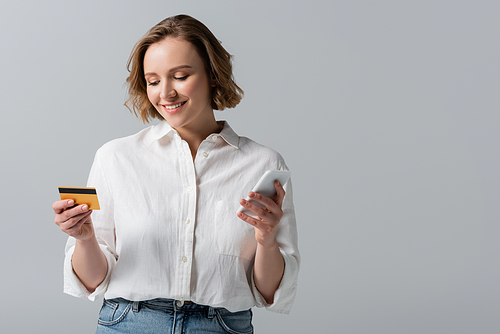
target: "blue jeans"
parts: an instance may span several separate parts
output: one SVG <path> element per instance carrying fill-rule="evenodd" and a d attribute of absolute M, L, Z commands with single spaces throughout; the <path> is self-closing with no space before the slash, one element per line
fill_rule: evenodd
<path fill-rule="evenodd" d="M 198 333 L 249 334 L 253 333 L 252 318 L 252 311 L 231 312 L 224 308 L 215 308 L 188 302 L 184 303 L 171 299 L 156 299 L 145 301 L 135 302 L 120 298 L 105 300 L 100 311 L 96 334 L 113 333 L 136 333 L 144 334 L 149 333 L 190 334 Z"/>

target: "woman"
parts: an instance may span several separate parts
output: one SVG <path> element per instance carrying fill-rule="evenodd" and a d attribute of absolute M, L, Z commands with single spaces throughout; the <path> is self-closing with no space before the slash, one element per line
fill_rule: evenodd
<path fill-rule="evenodd" d="M 231 57 L 211 32 L 199 21 L 186 15 L 179 15 L 164 20 L 155 26 L 136 44 L 128 63 L 130 74 L 128 79 L 129 99 L 126 104 L 145 122 L 157 117 L 163 121 L 134 135 L 109 142 L 98 150 L 90 173 L 88 185 L 97 188 L 101 210 L 92 212 L 86 205 L 75 206 L 72 200 L 58 201 L 53 204 L 56 224 L 68 235 L 64 273 L 64 291 L 72 295 L 92 299 L 103 294 L 105 298 L 99 316 L 97 333 L 119 332 L 150 333 L 183 329 L 188 333 L 253 333 L 251 307 L 257 306 L 281 313 L 289 313 L 294 298 L 300 258 L 297 246 L 297 237 L 290 180 L 283 186 L 275 182 L 276 196 L 271 199 L 252 192 L 247 195 L 264 205 L 262 209 L 243 199 L 265 171 L 270 169 L 287 170 L 286 165 L 279 154 L 244 137 L 239 137 L 225 121 L 217 122 L 212 111 L 235 107 L 241 99 L 243 92 L 233 81 Z M 256 218 L 236 212 L 240 204 L 256 214 Z"/>

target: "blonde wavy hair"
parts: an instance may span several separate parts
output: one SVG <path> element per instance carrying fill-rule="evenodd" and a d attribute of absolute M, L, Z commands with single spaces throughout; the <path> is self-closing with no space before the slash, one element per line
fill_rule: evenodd
<path fill-rule="evenodd" d="M 223 48 L 220 42 L 204 24 L 194 18 L 187 15 L 177 15 L 163 20 L 148 31 L 135 45 L 127 62 L 127 68 L 130 74 L 126 81 L 128 88 L 128 98 L 124 105 L 145 123 L 155 118 L 163 119 L 148 99 L 146 81 L 144 75 L 144 56 L 150 45 L 160 42 L 168 36 L 185 40 L 193 44 L 204 64 L 208 79 L 215 80 L 215 86 L 211 88 L 211 105 L 214 110 L 223 110 L 227 108 L 234 108 L 242 99 L 244 92 L 235 82 L 232 71 L 231 55 Z"/>

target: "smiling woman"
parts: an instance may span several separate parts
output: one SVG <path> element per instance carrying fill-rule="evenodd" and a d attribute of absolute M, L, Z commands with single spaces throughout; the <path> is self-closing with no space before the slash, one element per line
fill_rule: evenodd
<path fill-rule="evenodd" d="M 144 59 L 144 67 L 148 99 L 160 115 L 183 137 L 187 136 L 191 133 L 201 134 L 204 140 L 209 133 L 220 131 L 211 106 L 211 99 L 210 88 L 216 84 L 209 82 L 203 62 L 192 44 L 184 40 L 172 37 L 166 37 L 165 39 L 150 46 L 146 52 Z M 197 150 L 197 147 L 193 147 L 193 152 Z"/>
<path fill-rule="evenodd" d="M 150 118 L 162 118 L 155 112 L 155 108 L 149 103 L 146 84 L 144 80 L 145 73 L 144 68 L 144 56 L 151 45 L 161 42 L 167 37 L 189 42 L 196 51 L 203 63 L 207 76 L 213 84 L 211 88 L 211 105 L 213 110 L 223 110 L 227 108 L 234 108 L 240 101 L 243 95 L 243 90 L 235 83 L 232 71 L 231 56 L 223 47 L 207 27 L 197 20 L 186 15 L 180 15 L 163 20 L 155 26 L 136 44 L 128 61 L 127 66 L 131 74 L 127 80 L 129 87 L 129 98 L 125 105 L 136 113 L 144 122 L 148 122 Z"/>
<path fill-rule="evenodd" d="M 237 106 L 243 93 L 233 80 L 230 55 L 202 23 L 186 15 L 180 15 L 164 20 L 150 30 L 135 46 L 128 64 L 130 69 L 128 106 L 145 122 L 154 117 L 163 121 L 131 136 L 114 140 L 102 146 L 96 154 L 87 184 L 98 191 L 100 210 L 92 212 L 87 205 L 76 205 L 70 200 L 54 202 L 55 223 L 70 236 L 66 248 L 64 290 L 69 294 L 94 300 L 96 296 L 105 294 L 98 322 L 97 333 L 149 333 L 182 331 L 196 333 L 253 333 L 251 307 L 257 306 L 281 313 L 289 313 L 295 296 L 300 257 L 297 245 L 297 233 L 290 180 L 283 185 L 275 181 L 275 195 L 267 197 L 255 192 L 246 193 L 266 170 L 288 170 L 283 158 L 276 152 L 235 133 L 225 121 L 216 121 L 213 110 Z M 240 204 L 250 211 L 252 216 L 237 211 Z M 262 206 L 243 199 L 247 196 Z"/>

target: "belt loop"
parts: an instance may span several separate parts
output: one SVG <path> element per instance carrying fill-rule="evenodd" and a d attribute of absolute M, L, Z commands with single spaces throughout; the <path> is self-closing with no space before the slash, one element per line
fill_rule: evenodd
<path fill-rule="evenodd" d="M 138 312 L 139 311 L 140 303 L 139 301 L 134 301 L 132 307 L 134 312 Z"/>
<path fill-rule="evenodd" d="M 214 308 L 210 306 L 209 305 L 207 317 L 208 319 L 212 319 L 215 315 L 215 313 L 216 313 Z"/>

